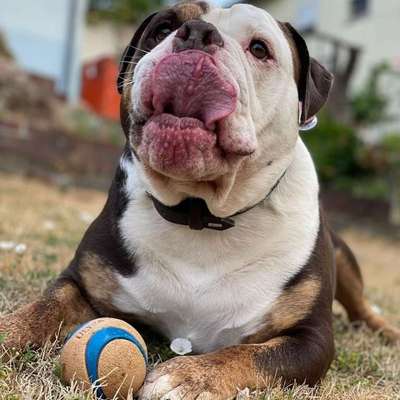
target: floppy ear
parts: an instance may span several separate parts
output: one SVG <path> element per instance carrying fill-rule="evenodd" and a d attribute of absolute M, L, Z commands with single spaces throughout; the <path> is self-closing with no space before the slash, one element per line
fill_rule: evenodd
<path fill-rule="evenodd" d="M 296 64 L 296 55 L 298 59 L 298 65 L 295 65 L 297 69 L 297 79 L 299 96 L 299 100 L 301 104 L 301 114 L 299 120 L 300 126 L 310 121 L 327 102 L 333 83 L 334 77 L 329 71 L 316 60 L 310 57 L 306 43 L 302 36 L 288 23 L 283 23 L 284 30 L 291 40 L 294 45 L 294 50 L 298 53 L 294 55 Z"/>
<path fill-rule="evenodd" d="M 119 73 L 117 81 L 118 92 L 121 94 L 123 89 L 123 84 L 126 77 L 126 73 L 130 65 L 130 61 L 134 58 L 136 51 L 142 51 L 138 47 L 141 38 L 146 28 L 154 17 L 157 15 L 157 11 L 147 17 L 142 23 L 137 30 L 134 35 L 130 43 L 126 48 L 121 58 L 120 65 Z M 142 54 L 145 54 L 144 50 Z"/>

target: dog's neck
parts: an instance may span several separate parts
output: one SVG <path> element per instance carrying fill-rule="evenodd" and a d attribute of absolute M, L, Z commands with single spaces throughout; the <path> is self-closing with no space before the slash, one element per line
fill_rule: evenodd
<path fill-rule="evenodd" d="M 143 166 L 134 158 L 123 156 L 119 164 L 127 177 L 124 190 L 130 199 L 137 198 L 141 192 L 144 197 L 143 199 L 158 217 L 160 217 L 147 193 L 150 193 L 163 204 L 170 207 L 179 204 L 186 198 L 201 198 L 205 200 L 210 214 L 223 218 L 228 218 L 243 210 L 247 210 L 260 203 L 269 204 L 280 209 L 280 203 L 286 203 L 282 196 L 295 196 L 299 202 L 300 197 L 309 196 L 313 198 L 318 198 L 318 183 L 314 166 L 310 154 L 299 137 L 293 156 L 275 163 L 274 167 L 267 167 L 252 175 L 241 178 L 239 183 L 231 190 L 223 203 L 214 197 L 209 197 L 189 192 L 180 198 L 176 195 L 183 192 L 176 192 L 171 182 L 168 186 L 171 190 L 165 194 L 173 197 L 170 202 L 159 196 L 158 187 L 152 184 L 143 170 Z M 274 188 L 268 201 L 264 201 L 271 188 Z M 280 179 L 286 170 L 284 177 L 275 189 L 274 186 Z M 291 207 L 297 204 L 292 202 Z"/>
<path fill-rule="evenodd" d="M 288 247 L 288 243 L 298 243 L 299 238 L 306 238 L 315 234 L 319 220 L 318 180 L 310 154 L 299 138 L 294 159 L 281 182 L 262 206 L 256 207 L 244 214 L 235 217 L 235 228 L 220 232 L 207 229 L 196 231 L 180 225 L 171 223 L 160 217 L 148 195 L 150 187 L 143 176 L 139 164 L 125 158 L 121 159 L 120 167 L 124 173 L 125 179 L 121 188 L 126 198 L 125 207 L 118 222 L 122 238 L 129 251 L 133 254 L 139 249 L 157 258 L 163 253 L 166 258 L 163 262 L 170 264 L 182 259 L 188 263 L 195 262 L 205 266 L 220 265 L 222 253 L 224 262 L 232 266 L 228 268 L 236 268 L 239 264 L 244 265 L 264 254 L 281 254 L 296 251 L 297 245 Z M 263 199 L 267 190 L 260 196 L 250 196 L 248 185 L 243 184 L 242 191 L 250 199 L 246 204 L 250 206 Z M 253 178 L 252 184 L 263 184 L 264 174 Z M 235 212 L 242 209 L 235 200 L 233 204 L 229 204 Z M 268 181 L 269 189 L 279 177 L 278 173 L 274 178 Z"/>
<path fill-rule="evenodd" d="M 186 199 L 176 206 L 167 206 L 161 202 L 149 193 L 148 194 L 153 203 L 154 207 L 160 215 L 162 217 L 169 222 L 187 226 L 193 230 L 200 230 L 207 229 L 223 231 L 235 227 L 235 222 L 234 217 L 244 214 L 267 201 L 278 186 L 286 173 L 286 169 L 278 180 L 277 180 L 263 200 L 251 206 L 245 208 L 228 217 L 223 218 L 213 215 L 209 210 L 205 201 L 198 198 L 190 198 Z"/>

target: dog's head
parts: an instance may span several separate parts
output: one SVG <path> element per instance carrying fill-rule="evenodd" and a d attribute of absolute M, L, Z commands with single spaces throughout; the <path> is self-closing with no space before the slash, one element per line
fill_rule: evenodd
<path fill-rule="evenodd" d="M 249 5 L 236 5 L 229 9 L 213 8 L 203 1 L 182 3 L 152 15 L 142 23 L 125 52 L 121 64 L 118 86 L 122 96 L 121 110 L 122 124 L 129 143 L 140 164 L 140 170 L 154 195 L 167 204 L 174 205 L 189 196 L 204 198 L 211 210 L 220 214 L 228 214 L 265 195 L 271 182 L 290 164 L 298 138 L 299 125 L 314 116 L 326 102 L 332 81 L 332 75 L 308 54 L 307 46 L 301 37 L 290 25 L 278 22 L 265 11 Z M 246 187 L 251 193 L 243 194 Z"/>

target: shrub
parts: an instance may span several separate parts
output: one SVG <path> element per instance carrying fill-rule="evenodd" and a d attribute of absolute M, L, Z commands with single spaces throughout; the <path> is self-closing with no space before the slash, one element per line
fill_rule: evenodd
<path fill-rule="evenodd" d="M 119 23 L 134 23 L 141 19 L 145 15 L 154 9 L 162 5 L 162 0 L 90 0 L 89 6 L 90 4 L 89 22 L 97 22 L 103 20 L 113 21 Z"/>
<path fill-rule="evenodd" d="M 382 75 L 390 70 L 390 67 L 385 63 L 376 65 L 372 70 L 364 88 L 361 90 L 351 100 L 353 115 L 355 122 L 362 124 L 375 123 L 383 120 L 387 117 L 386 113 L 388 102 L 388 98 L 379 90 L 379 81 Z"/>
<path fill-rule="evenodd" d="M 339 178 L 360 174 L 362 170 L 357 160 L 357 155 L 361 144 L 353 128 L 334 120 L 330 117 L 326 115 L 321 115 L 319 119 L 319 123 L 317 127 L 303 136 L 304 141 L 309 149 L 316 164 L 320 178 L 323 182 L 328 183 Z"/>

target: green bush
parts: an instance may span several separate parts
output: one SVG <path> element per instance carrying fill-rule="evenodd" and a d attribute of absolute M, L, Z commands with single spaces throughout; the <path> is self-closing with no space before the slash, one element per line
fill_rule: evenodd
<path fill-rule="evenodd" d="M 387 158 L 389 164 L 397 168 L 400 168 L 400 133 L 394 133 L 386 135 L 381 142 L 382 151 L 384 152 Z"/>
<path fill-rule="evenodd" d="M 357 160 L 357 155 L 361 144 L 355 133 L 354 129 L 349 126 L 336 121 L 325 115 L 321 115 L 319 119 L 319 125 L 313 130 L 304 134 L 303 139 L 310 151 L 315 162 L 321 181 L 328 183 L 341 178 L 360 174 L 362 170 Z"/>
<path fill-rule="evenodd" d="M 161 6 L 163 2 L 159 0 L 90 0 L 90 6 L 89 21 L 93 23 L 103 20 L 113 21 L 119 23 L 134 23 L 141 19 L 145 15 L 152 11 L 152 10 Z"/>
<path fill-rule="evenodd" d="M 372 70 L 364 88 L 354 95 L 351 102 L 352 106 L 353 116 L 355 122 L 362 124 L 375 123 L 384 120 L 387 116 L 386 109 L 387 111 L 388 99 L 379 89 L 379 81 L 382 75 L 390 71 L 390 67 L 386 63 L 382 63 L 375 66 Z"/>

